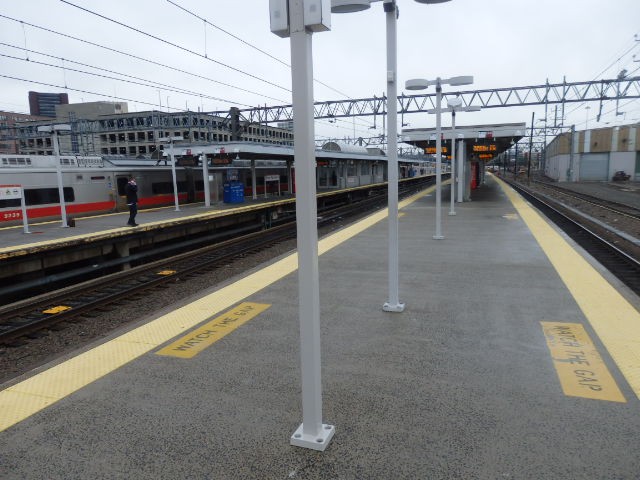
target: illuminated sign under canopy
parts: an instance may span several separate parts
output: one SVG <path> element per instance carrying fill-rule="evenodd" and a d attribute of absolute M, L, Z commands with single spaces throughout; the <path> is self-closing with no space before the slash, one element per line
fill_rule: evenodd
<path fill-rule="evenodd" d="M 498 149 L 497 148 L 495 144 L 492 144 L 488 145 L 473 145 L 473 152 L 494 152 Z"/>
<path fill-rule="evenodd" d="M 435 154 L 437 153 L 436 148 L 437 147 L 426 147 L 425 150 L 425 154 Z M 448 148 L 444 146 L 442 146 L 441 151 L 443 153 L 448 153 Z"/>

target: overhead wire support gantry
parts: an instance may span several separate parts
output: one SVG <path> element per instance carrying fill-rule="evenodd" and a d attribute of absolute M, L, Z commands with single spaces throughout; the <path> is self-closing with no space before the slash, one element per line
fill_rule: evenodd
<path fill-rule="evenodd" d="M 605 101 L 640 98 L 640 77 L 608 79 L 580 82 L 567 82 L 520 87 L 510 87 L 493 89 L 473 90 L 443 93 L 443 102 L 452 97 L 461 97 L 463 106 L 478 106 L 484 108 L 496 108 L 595 101 Z M 314 103 L 314 115 L 316 119 L 362 116 L 373 116 L 386 113 L 386 96 L 376 97 L 371 98 L 336 100 Z M 239 113 L 246 120 L 257 123 L 272 123 L 292 120 L 292 105 L 281 105 L 280 106 L 240 109 Z M 418 113 L 434 109 L 436 92 L 427 94 L 398 96 L 398 114 Z M 223 115 L 227 112 L 211 112 Z"/>

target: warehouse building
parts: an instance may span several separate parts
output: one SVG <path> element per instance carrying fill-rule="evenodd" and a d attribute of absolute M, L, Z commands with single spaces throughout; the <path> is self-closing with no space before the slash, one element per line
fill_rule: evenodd
<path fill-rule="evenodd" d="M 576 181 L 610 181 L 616 172 L 623 171 L 630 176 L 631 180 L 640 181 L 640 122 L 630 125 L 601 128 L 579 131 L 571 130 L 558 136 L 547 146 L 544 172 L 546 176 L 559 182 Z"/>

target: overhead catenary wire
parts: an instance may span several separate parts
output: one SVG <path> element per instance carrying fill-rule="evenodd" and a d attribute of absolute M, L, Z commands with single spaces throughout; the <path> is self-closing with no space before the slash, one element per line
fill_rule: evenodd
<path fill-rule="evenodd" d="M 112 98 L 119 100 L 138 103 L 155 107 L 158 104 L 154 103 L 148 102 L 138 99 L 134 99 L 116 96 L 112 94 L 106 94 L 80 89 L 39 81 L 16 77 L 0 74 L 0 78 L 4 78 L 29 83 L 37 84 L 49 87 L 61 89 L 65 89 L 77 92 L 84 93 L 101 97 Z"/>
<path fill-rule="evenodd" d="M 233 38 L 251 48 L 263 54 L 290 69 L 291 65 L 284 61 L 267 52 L 226 30 L 210 22 L 206 19 L 189 10 L 183 6 L 180 5 L 171 0 L 165 0 L 169 3 L 200 20 L 214 28 Z M 351 98 L 350 96 L 319 80 L 314 78 L 315 82 L 347 98 Z M 205 40 L 205 48 L 206 46 L 206 38 Z M 206 27 L 205 29 L 205 36 L 206 34 Z"/>
<path fill-rule="evenodd" d="M 58 0 L 61 2 L 84 11 L 88 13 L 126 28 L 183 51 L 219 65 L 231 70 L 272 86 L 285 91 L 291 93 L 291 89 L 288 88 L 242 70 L 206 56 L 182 46 L 161 38 L 132 26 L 98 13 L 65 0 Z"/>
<path fill-rule="evenodd" d="M 223 82 L 196 74 L 158 62 L 116 49 L 87 40 L 54 30 L 10 17 L 5 15 L 0 14 L 0 18 L 4 18 L 16 22 L 20 22 L 23 26 L 26 25 L 34 28 L 77 41 L 103 49 L 122 55 L 175 71 L 206 80 L 225 86 L 273 100 L 283 103 L 287 103 L 286 101 L 263 94 L 231 85 Z M 252 106 L 232 101 L 224 99 L 219 100 L 224 101 L 239 105 Z M 359 125 L 368 129 L 370 122 L 362 124 L 358 122 Z M 113 95 L 107 95 L 98 93 L 98 95 L 106 97 L 113 97 Z M 77 89 L 69 89 L 86 93 L 90 93 L 90 92 Z M 335 128 L 348 129 L 340 125 L 334 125 L 337 127 Z M 138 101 L 138 103 L 147 104 L 152 104 L 148 102 Z M 55 57 L 60 59 L 63 61 L 70 61 L 67 59 L 63 59 L 60 57 Z M 33 81 L 33 83 L 38 83 L 43 84 L 42 82 Z M 195 92 L 194 95 L 199 95 L 206 96 Z M 117 74 L 125 76 L 127 75 L 115 72 Z M 209 98 L 216 99 L 216 97 L 207 96 Z M 27 79 L 21 79 L 24 81 L 31 81 Z M 69 4 L 74 5 L 68 2 L 61 0 Z M 347 127 L 350 131 L 351 126 Z M 89 66 L 91 68 L 95 68 L 97 67 Z M 161 41 L 163 39 L 157 39 Z M 74 62 L 80 64 L 80 62 Z"/>
<path fill-rule="evenodd" d="M 276 98 L 257 92 L 239 87 L 188 71 L 159 62 L 103 45 L 94 42 L 57 31 L 0 14 L 0 18 L 4 18 L 16 22 L 50 33 L 112 52 L 154 65 L 191 76 L 205 80 L 227 87 L 255 95 L 282 103 L 287 103 L 286 100 Z"/>
<path fill-rule="evenodd" d="M 157 104 L 138 99 L 115 96 L 112 94 L 107 94 L 86 90 L 69 87 L 65 87 L 62 85 L 55 84 L 39 81 L 16 77 L 0 74 L 0 78 L 4 78 L 12 80 L 35 84 L 55 88 L 62 89 L 66 88 L 67 90 L 87 94 L 124 101 L 137 103 L 150 106 L 155 108 Z M 325 123 L 321 120 L 317 121 Z M 345 129 L 347 127 L 341 127 Z"/>
<path fill-rule="evenodd" d="M 62 67 L 58 65 L 37 61 L 33 59 L 26 59 L 4 54 L 0 54 L 0 56 L 20 61 L 28 62 L 31 64 L 37 64 L 54 68 L 63 68 L 70 71 L 110 79 L 127 83 L 155 88 L 160 87 L 165 90 L 173 92 L 202 97 L 207 99 L 226 102 L 230 104 L 240 105 L 248 107 L 252 107 L 252 105 L 245 104 L 240 102 L 189 90 L 159 82 L 111 70 L 80 62 L 75 61 L 33 50 L 26 50 L 29 52 L 67 62 L 129 78 L 139 80 L 139 82 L 96 73 L 67 67 Z M 0 42 L 0 45 L 19 49 L 20 47 Z"/>
<path fill-rule="evenodd" d="M 598 73 L 594 75 L 592 80 L 596 80 L 608 70 L 612 67 L 623 58 L 630 53 L 635 49 L 639 47 L 638 43 L 635 38 L 631 40 L 632 45 L 628 48 L 624 47 L 621 48 L 625 49 L 623 53 L 618 55 L 616 59 Z M 587 102 L 583 102 L 578 104 L 564 115 L 570 115 L 578 110 Z M 632 76 L 638 69 L 633 72 L 627 76 Z M 605 114 L 612 112 L 610 110 L 609 112 L 605 112 Z M 585 123 L 587 122 L 581 122 L 578 124 Z"/>

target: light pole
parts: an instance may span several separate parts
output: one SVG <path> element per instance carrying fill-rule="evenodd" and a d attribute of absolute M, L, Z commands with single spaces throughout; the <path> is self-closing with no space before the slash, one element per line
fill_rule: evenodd
<path fill-rule="evenodd" d="M 313 88 L 312 32 L 330 30 L 330 0 L 270 0 L 270 24 L 272 32 L 283 38 L 290 37 L 292 84 L 292 102 L 294 133 L 294 156 L 296 171 L 296 212 L 297 234 L 300 343 L 303 422 L 289 439 L 292 445 L 321 451 L 325 450 L 335 432 L 335 426 L 322 423 L 322 400 L 320 334 L 318 251 L 314 125 Z"/>
<path fill-rule="evenodd" d="M 452 115 L 451 144 L 452 151 L 451 156 L 451 192 L 449 216 L 456 216 L 455 208 L 456 182 L 456 148 L 455 144 L 456 140 L 455 121 L 456 111 L 462 111 L 469 112 L 482 110 L 480 106 L 475 106 L 461 107 L 462 101 L 460 97 L 456 97 L 448 101 L 448 107 L 445 111 L 451 111 Z M 462 177 L 463 171 L 461 161 L 457 171 L 458 176 Z M 460 156 L 460 160 L 462 160 L 462 156 Z"/>
<path fill-rule="evenodd" d="M 398 197 L 398 172 L 397 127 L 398 118 L 397 105 L 397 28 L 398 8 L 395 0 L 382 0 L 384 11 L 386 15 L 386 40 L 387 72 L 386 76 L 388 97 L 387 105 L 388 115 L 387 128 L 388 150 L 387 166 L 388 178 L 388 221 L 389 225 L 388 240 L 388 282 L 389 294 L 388 301 L 383 304 L 383 310 L 390 312 L 402 312 L 406 305 L 399 300 L 399 282 Z M 346 13 L 364 10 L 369 8 L 371 3 L 381 1 L 381 0 L 332 0 L 332 13 Z M 415 0 L 419 3 L 429 4 L 444 3 L 450 0 Z"/>
<path fill-rule="evenodd" d="M 433 238 L 437 240 L 443 239 L 441 224 L 441 141 L 442 134 L 441 127 L 441 115 L 442 111 L 441 106 L 442 88 L 442 84 L 447 84 L 453 86 L 469 85 L 473 83 L 473 76 L 458 76 L 447 79 L 442 79 L 438 76 L 435 80 L 417 79 L 407 80 L 405 86 L 408 90 L 419 90 L 428 88 L 431 84 L 436 86 L 436 109 L 428 112 L 436 114 L 436 232 Z"/>
<path fill-rule="evenodd" d="M 175 136 L 171 137 L 162 137 L 158 139 L 160 142 L 164 142 L 169 144 L 169 149 L 170 161 L 172 169 L 172 174 L 174 197 L 175 211 L 180 211 L 178 193 L 176 171 L 175 158 L 173 148 L 174 142 L 183 140 L 181 136 Z"/>
<path fill-rule="evenodd" d="M 459 108 L 462 104 L 460 97 L 456 97 L 448 101 L 448 106 L 451 110 L 452 116 L 451 139 L 451 156 L 450 163 L 451 167 L 450 172 L 450 207 L 449 216 L 456 216 L 455 207 L 455 200 L 456 170 L 455 166 L 456 158 L 456 143 L 455 122 L 456 108 Z"/>
<path fill-rule="evenodd" d="M 456 139 L 455 124 L 455 116 L 457 111 L 462 111 L 469 112 L 482 110 L 480 106 L 475 106 L 461 107 L 462 101 L 459 96 L 449 100 L 447 111 L 451 111 L 452 115 L 452 122 L 451 143 L 452 147 L 451 162 L 451 195 L 449 216 L 456 216 L 455 208 L 456 180 L 455 182 L 456 174 L 456 148 L 455 143 Z M 460 163 L 457 171 L 458 176 L 462 177 L 463 173 L 462 162 L 462 156 L 460 156 Z M 462 181 L 457 183 L 462 184 Z"/>
<path fill-rule="evenodd" d="M 58 132 L 63 131 L 71 131 L 71 126 L 67 124 L 60 124 L 56 125 L 47 125 L 38 127 L 36 131 L 40 132 L 51 133 L 55 159 L 59 197 L 62 221 L 62 227 L 66 228 L 69 226 L 67 222 L 66 205 L 64 197 L 64 191 L 61 167 L 60 151 L 59 146 Z"/>

